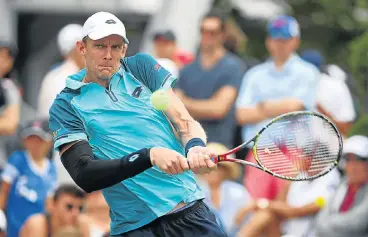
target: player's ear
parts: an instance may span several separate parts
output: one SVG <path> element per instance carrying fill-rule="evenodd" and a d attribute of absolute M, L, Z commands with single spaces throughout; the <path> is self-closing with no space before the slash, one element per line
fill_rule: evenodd
<path fill-rule="evenodd" d="M 122 51 L 122 57 L 125 57 L 128 47 L 128 44 L 123 44 Z"/>
<path fill-rule="evenodd" d="M 82 56 L 84 56 L 86 51 L 86 46 L 87 42 L 81 41 L 77 41 L 76 46 L 77 49 Z"/>

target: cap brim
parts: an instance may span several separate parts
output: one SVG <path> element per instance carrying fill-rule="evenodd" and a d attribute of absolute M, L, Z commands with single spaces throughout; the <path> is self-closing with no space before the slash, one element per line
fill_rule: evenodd
<path fill-rule="evenodd" d="M 31 129 L 26 129 L 21 132 L 20 135 L 22 138 L 26 138 L 30 136 L 37 136 L 41 138 L 42 140 L 47 141 L 52 141 L 52 135 L 48 133 L 41 129 L 37 129 L 29 128 Z"/>
<path fill-rule="evenodd" d="M 111 27 L 105 26 L 105 27 L 98 29 L 97 29 L 92 32 L 88 34 L 88 37 L 93 40 L 98 40 L 111 35 L 117 35 L 121 36 L 124 40 L 126 44 L 129 44 L 129 40 L 127 38 L 121 31 L 121 29 L 115 27 Z"/>

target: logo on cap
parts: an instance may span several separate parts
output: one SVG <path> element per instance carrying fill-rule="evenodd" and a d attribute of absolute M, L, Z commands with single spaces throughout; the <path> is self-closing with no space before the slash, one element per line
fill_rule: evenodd
<path fill-rule="evenodd" d="M 116 21 L 112 19 L 107 20 L 105 23 L 108 24 L 116 24 Z"/>

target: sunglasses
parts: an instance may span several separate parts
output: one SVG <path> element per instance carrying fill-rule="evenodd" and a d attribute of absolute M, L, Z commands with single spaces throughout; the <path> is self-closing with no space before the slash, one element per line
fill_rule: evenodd
<path fill-rule="evenodd" d="M 80 205 L 79 207 L 79 205 L 67 204 L 66 203 L 65 208 L 69 211 L 71 211 L 75 208 L 79 210 L 79 212 L 83 212 L 84 207 Z"/>
<path fill-rule="evenodd" d="M 221 33 L 221 30 L 220 29 L 214 30 L 212 30 L 206 29 L 202 27 L 200 30 L 201 34 L 208 34 L 212 36 L 215 36 Z"/>

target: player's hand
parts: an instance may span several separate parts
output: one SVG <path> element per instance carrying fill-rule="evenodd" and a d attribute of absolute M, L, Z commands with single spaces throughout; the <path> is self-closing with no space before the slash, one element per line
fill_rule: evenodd
<path fill-rule="evenodd" d="M 197 174 L 201 174 L 208 173 L 213 170 L 217 168 L 217 166 L 211 159 L 211 157 L 214 157 L 218 155 L 211 149 L 206 147 L 196 146 L 190 149 L 187 155 L 189 166 L 192 171 Z"/>
<path fill-rule="evenodd" d="M 150 150 L 150 154 L 151 162 L 153 166 L 156 166 L 161 170 L 170 175 L 173 175 L 182 173 L 188 170 L 189 170 L 189 165 L 188 167 L 187 159 L 177 152 L 166 148 L 155 147 Z"/>

